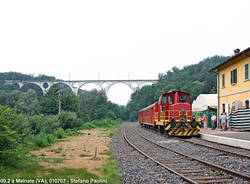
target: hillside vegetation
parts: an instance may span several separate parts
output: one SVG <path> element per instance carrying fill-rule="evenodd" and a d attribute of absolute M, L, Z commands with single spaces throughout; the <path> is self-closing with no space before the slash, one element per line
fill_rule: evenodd
<path fill-rule="evenodd" d="M 176 90 L 180 90 L 188 92 L 192 94 L 192 99 L 196 99 L 199 94 L 204 94 L 215 93 L 217 92 L 216 81 L 216 73 L 208 72 L 208 70 L 228 59 L 230 57 L 218 56 L 214 56 L 205 59 L 197 64 L 185 66 L 181 69 L 175 67 L 165 73 L 160 73 L 158 77 L 159 77 L 159 82 L 150 86 L 145 86 L 131 95 L 131 99 L 127 105 L 126 111 L 127 117 L 128 115 L 130 121 L 137 121 L 138 117 L 138 111 L 143 108 L 157 101 L 160 95 L 166 92 Z"/>
<path fill-rule="evenodd" d="M 4 85 L 4 80 L 56 80 L 55 77 L 40 75 L 36 77 L 32 75 L 29 75 L 13 72 L 0 73 L 0 105 L 7 105 L 15 109 L 19 112 L 27 114 L 34 114 L 38 113 L 47 114 L 58 114 L 58 106 L 57 108 L 58 101 L 56 93 L 59 89 L 63 89 L 64 93 L 62 97 L 62 107 L 64 111 L 73 111 L 85 122 L 96 119 L 100 119 L 108 117 L 113 119 L 120 118 L 124 120 L 137 121 L 139 110 L 153 103 L 158 100 L 160 94 L 170 91 L 177 90 L 182 90 L 191 93 L 193 100 L 200 94 L 216 93 L 216 73 L 212 72 L 208 72 L 208 70 L 228 59 L 230 56 L 213 56 L 205 59 L 196 64 L 185 66 L 181 69 L 174 67 L 171 70 L 158 74 L 159 82 L 151 86 L 145 86 L 133 93 L 130 100 L 125 108 L 108 101 L 106 94 L 102 91 L 92 90 L 94 91 L 86 91 L 80 90 L 77 97 L 73 95 L 71 91 L 63 86 L 55 86 L 49 90 L 49 93 L 42 97 L 41 89 L 33 84 L 28 84 L 20 89 L 14 85 Z"/>

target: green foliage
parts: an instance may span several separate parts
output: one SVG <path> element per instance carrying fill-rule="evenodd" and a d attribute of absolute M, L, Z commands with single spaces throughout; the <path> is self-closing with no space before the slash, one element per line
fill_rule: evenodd
<path fill-rule="evenodd" d="M 34 75 L 29 75 L 16 72 L 3 72 L 5 73 L 0 73 L 0 79 L 3 80 L 13 80 L 30 81 L 39 81 L 43 80 L 52 81 L 56 80 L 55 77 L 43 75 L 39 74 L 41 75 L 35 77 Z"/>
<path fill-rule="evenodd" d="M 16 90 L 8 92 L 6 91 L 0 90 L 0 105 L 7 105 L 12 108 L 14 108 L 16 109 L 18 113 L 30 114 L 34 114 L 36 112 L 38 100 L 36 93 L 34 90 L 31 89 L 26 92 L 23 92 Z"/>
<path fill-rule="evenodd" d="M 58 112 L 59 94 L 58 95 L 59 91 L 60 90 L 62 94 L 60 101 L 61 99 L 61 109 L 65 111 L 76 112 L 78 109 L 77 99 L 76 97 L 72 92 L 65 89 L 58 85 L 53 85 L 45 95 L 41 98 L 39 102 L 38 111 L 43 114 L 57 114 Z"/>
<path fill-rule="evenodd" d="M 17 161 L 20 161 L 24 156 L 22 151 L 22 147 L 23 146 L 19 145 L 22 141 L 22 137 L 18 132 L 14 130 L 13 125 L 16 120 L 17 120 L 18 116 L 14 110 L 6 106 L 0 106 L 0 165 L 11 166 L 15 166 Z"/>
<path fill-rule="evenodd" d="M 120 175 L 118 171 L 118 167 L 115 160 L 115 156 L 114 156 L 113 152 L 109 151 L 105 153 L 103 153 L 109 156 L 108 161 L 107 163 L 103 165 L 102 170 L 104 174 L 104 177 L 103 178 L 107 179 L 108 182 L 113 184 L 117 184 L 121 183 L 120 180 L 121 175 Z"/>
<path fill-rule="evenodd" d="M 42 147 L 46 147 L 50 145 L 48 141 L 47 136 L 43 133 L 40 134 L 35 136 L 34 136 L 32 141 L 34 142 L 36 146 L 44 148 Z"/>
<path fill-rule="evenodd" d="M 67 93 L 63 95 L 62 98 L 62 110 L 66 111 L 75 112 L 78 110 L 77 99 L 75 95 L 72 94 L 74 93 Z"/>
<path fill-rule="evenodd" d="M 58 112 L 58 104 L 57 93 L 59 90 L 58 86 L 54 86 L 52 87 L 51 87 L 47 93 L 40 99 L 38 109 L 39 113 L 46 114 L 57 114 Z"/>
<path fill-rule="evenodd" d="M 228 57 L 220 56 L 210 57 L 205 59 L 197 64 L 190 65 L 188 66 L 184 66 L 182 70 L 176 67 L 173 67 L 172 70 L 168 71 L 164 74 L 159 74 L 159 82 L 151 86 L 145 86 L 131 95 L 131 99 L 127 106 L 126 113 L 129 117 L 129 121 L 137 121 L 138 113 L 139 110 L 157 101 L 160 95 L 166 92 L 176 90 L 180 90 L 185 91 L 191 93 L 193 100 L 200 94 L 216 93 L 216 74 L 208 71 L 210 69 L 228 59 Z"/>
<path fill-rule="evenodd" d="M 87 109 L 82 109 L 81 111 L 80 108 L 77 112 L 77 116 L 84 122 L 89 122 L 90 121 L 90 117 L 87 111 L 85 110 Z"/>
<path fill-rule="evenodd" d="M 95 120 L 91 122 L 83 123 L 81 127 L 78 129 L 86 129 L 101 128 L 109 128 L 115 126 L 120 125 L 122 121 L 120 119 L 116 120 L 113 120 L 109 118 L 105 118 L 107 119 L 97 120 Z"/>
<path fill-rule="evenodd" d="M 17 111 L 17 113 L 31 114 L 35 114 L 37 108 L 38 100 L 37 96 L 35 91 L 30 89 L 26 92 L 23 92 L 22 95 L 19 96 L 18 100 L 15 105 L 15 107 Z"/>
<path fill-rule="evenodd" d="M 78 112 L 78 116 L 85 122 L 86 122 L 98 119 L 111 118 L 115 119 L 117 118 L 121 118 L 121 116 L 122 108 L 117 105 L 112 103 L 108 100 L 106 95 L 104 91 L 99 91 L 95 90 L 89 91 L 83 91 L 81 89 L 77 97 L 78 101 L 79 110 Z"/>
<path fill-rule="evenodd" d="M 55 134 L 58 139 L 61 139 L 65 137 L 65 133 L 63 128 L 60 128 L 56 130 Z"/>
<path fill-rule="evenodd" d="M 76 113 L 72 112 L 70 112 L 62 111 L 58 116 L 58 118 L 60 123 L 60 127 L 62 127 L 64 129 L 71 129 L 77 127 L 79 127 L 81 124 L 80 119 L 78 119 Z"/>

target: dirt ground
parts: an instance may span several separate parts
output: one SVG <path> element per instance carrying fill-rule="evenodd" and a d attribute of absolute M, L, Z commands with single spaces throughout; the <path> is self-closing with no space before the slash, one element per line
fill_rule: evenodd
<path fill-rule="evenodd" d="M 66 140 L 62 142 L 58 142 L 50 147 L 44 148 L 37 151 L 32 151 L 31 155 L 32 154 L 36 155 L 41 160 L 40 164 L 46 168 L 60 169 L 63 168 L 72 168 L 76 169 L 85 168 L 90 172 L 97 175 L 101 177 L 102 176 L 101 167 L 106 161 L 108 157 L 105 152 L 109 151 L 108 145 L 110 140 L 107 133 L 105 129 L 93 129 L 91 130 L 84 130 L 80 131 L 85 134 L 82 135 L 65 139 Z M 94 156 L 97 152 L 96 157 Z"/>

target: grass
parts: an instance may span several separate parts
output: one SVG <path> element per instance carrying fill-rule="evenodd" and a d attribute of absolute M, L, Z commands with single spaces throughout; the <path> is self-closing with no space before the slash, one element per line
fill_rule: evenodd
<path fill-rule="evenodd" d="M 42 161 L 55 164 L 62 163 L 63 163 L 63 161 L 67 159 L 64 158 L 39 158 L 38 161 Z"/>
<path fill-rule="evenodd" d="M 95 120 L 91 122 L 82 123 L 84 124 L 78 129 L 86 130 L 86 129 L 90 130 L 88 129 L 101 128 L 107 128 L 109 129 L 115 126 L 119 126 L 121 124 L 121 120 L 113 120 L 106 118 L 108 119 L 96 120 Z"/>
<path fill-rule="evenodd" d="M 60 147 L 56 149 L 51 149 L 50 152 L 59 153 L 63 152 L 62 151 L 62 148 Z"/>
<path fill-rule="evenodd" d="M 78 156 L 83 157 L 91 157 L 93 155 L 87 154 L 81 154 Z"/>
<path fill-rule="evenodd" d="M 60 178 L 65 181 L 61 182 L 64 183 L 73 183 L 69 181 L 71 180 L 69 179 L 80 179 L 85 180 L 94 179 L 98 179 L 98 176 L 88 172 L 85 168 L 81 169 L 67 169 L 69 168 L 60 169 L 54 170 L 56 169 L 44 169 L 43 167 L 36 163 L 28 164 L 27 163 L 22 167 L 18 168 L 6 169 L 0 169 L 0 178 L 11 179 L 15 180 L 16 178 L 25 179 L 31 179 L 35 180 L 41 178 L 47 180 L 47 182 L 51 179 L 56 178 Z"/>
<path fill-rule="evenodd" d="M 17 179 L 15 178 L 26 179 L 35 179 L 42 178 L 48 180 L 52 178 L 61 178 L 65 179 L 65 183 L 72 183 L 69 179 L 81 179 L 86 180 L 91 179 L 106 179 L 108 184 L 120 184 L 120 174 L 118 173 L 118 169 L 113 152 L 108 150 L 103 151 L 105 152 L 99 153 L 108 156 L 108 161 L 101 168 L 102 173 L 105 175 L 101 178 L 96 175 L 89 172 L 85 168 L 79 169 L 71 169 L 67 168 L 61 169 L 46 169 L 37 162 L 43 161 L 56 164 L 61 163 L 67 159 L 63 158 L 45 158 L 46 154 L 41 154 L 39 159 L 33 155 L 29 156 L 25 162 L 20 163 L 14 168 L 5 168 L 0 166 L 0 178 Z M 95 121 L 88 123 L 84 123 L 84 125 L 76 130 L 72 130 L 65 131 L 66 136 L 75 136 L 82 135 L 84 134 L 77 131 L 77 130 L 84 129 L 101 128 L 105 128 L 105 132 L 104 135 L 111 138 L 120 125 L 121 121 L 119 120 L 111 120 L 107 119 L 105 120 L 101 120 Z M 60 148 L 50 150 L 51 152 L 60 153 L 62 152 L 62 148 L 58 147 Z M 92 156 L 87 154 L 80 154 L 80 157 Z M 82 148 L 88 152 L 91 152 L 85 148 Z M 66 141 L 61 139 L 56 140 L 59 141 Z M 62 156 L 66 156 L 64 153 Z"/>
<path fill-rule="evenodd" d="M 109 156 L 108 160 L 109 161 L 102 166 L 102 170 L 104 174 L 104 179 L 107 179 L 108 183 L 113 184 L 121 184 L 120 179 L 121 176 L 118 171 L 118 167 L 115 160 L 115 157 L 112 151 L 106 151 L 108 152 L 104 152 L 101 154 L 105 154 Z"/>
<path fill-rule="evenodd" d="M 100 155 L 103 155 L 112 156 L 112 151 L 108 150 L 104 150 L 106 151 L 100 153 Z"/>
<path fill-rule="evenodd" d="M 56 153 L 61 153 L 62 151 L 62 147 L 60 147 L 56 149 L 53 151 Z"/>

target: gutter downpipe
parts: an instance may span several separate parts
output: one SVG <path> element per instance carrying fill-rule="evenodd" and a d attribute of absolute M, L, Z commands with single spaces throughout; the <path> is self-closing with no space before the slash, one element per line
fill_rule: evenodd
<path fill-rule="evenodd" d="M 217 124 L 219 124 L 219 118 L 220 104 L 220 85 L 219 87 L 220 82 L 219 84 L 220 79 L 218 69 L 216 73 L 217 73 L 217 91 L 218 99 L 217 114 Z M 217 127 L 218 129 L 218 126 Z"/>

